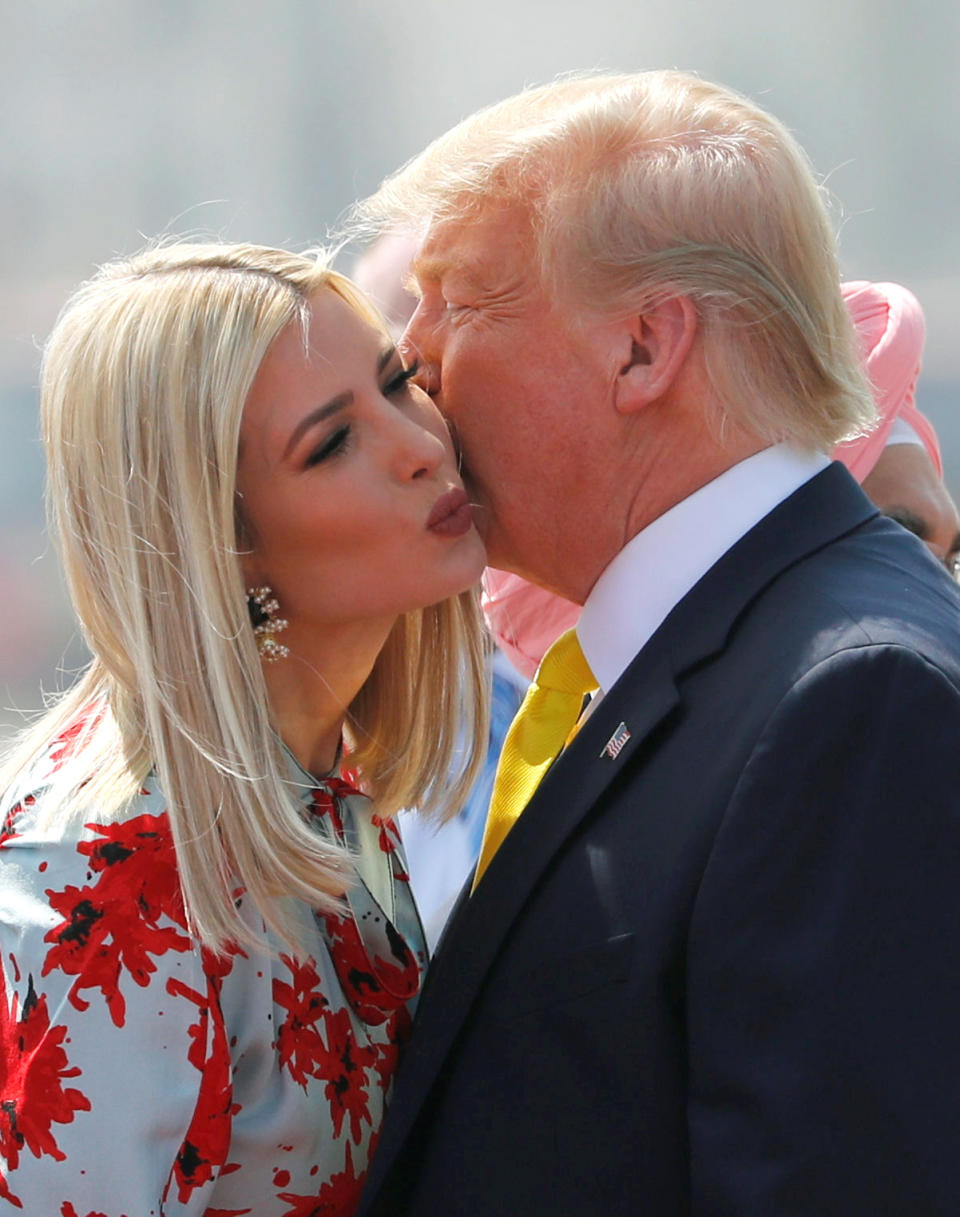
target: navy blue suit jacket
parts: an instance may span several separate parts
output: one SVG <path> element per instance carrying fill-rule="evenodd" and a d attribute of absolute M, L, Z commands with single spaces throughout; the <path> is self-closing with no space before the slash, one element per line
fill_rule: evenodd
<path fill-rule="evenodd" d="M 361 1204 L 362 1217 L 568 1217 L 884 1217 L 956 1217 L 960 1206 L 960 603 L 955 586 L 919 543 L 878 514 L 842 468 L 834 464 L 793 495 L 728 552 L 675 609 L 552 768 L 469 900 L 462 900 L 435 960 Z M 623 723 L 630 739 L 614 759 L 603 751 Z"/>

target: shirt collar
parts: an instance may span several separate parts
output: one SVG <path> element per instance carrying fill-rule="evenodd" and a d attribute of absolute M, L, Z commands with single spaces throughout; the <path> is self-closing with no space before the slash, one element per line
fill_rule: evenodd
<path fill-rule="evenodd" d="M 577 628 L 580 644 L 602 690 L 609 690 L 672 610 L 718 560 L 768 513 L 829 464 L 829 457 L 782 442 L 741 461 L 661 515 L 633 537 L 600 575 L 585 603 Z"/>

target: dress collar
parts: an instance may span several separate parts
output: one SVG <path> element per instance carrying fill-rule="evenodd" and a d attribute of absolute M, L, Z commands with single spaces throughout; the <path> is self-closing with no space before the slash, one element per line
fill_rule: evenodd
<path fill-rule="evenodd" d="M 279 739 L 284 765 L 284 776 L 287 783 L 293 790 L 302 805 L 309 808 L 312 803 L 314 794 L 318 790 L 330 790 L 330 783 L 341 779 L 342 739 L 338 750 L 335 764 L 329 773 L 318 777 L 313 775 L 303 767 L 286 744 Z"/>

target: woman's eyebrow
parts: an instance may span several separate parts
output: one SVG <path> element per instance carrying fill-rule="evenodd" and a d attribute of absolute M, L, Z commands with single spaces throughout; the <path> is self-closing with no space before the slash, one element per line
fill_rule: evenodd
<path fill-rule="evenodd" d="M 305 433 L 313 426 L 353 403 L 354 394 L 351 389 L 337 395 L 304 416 L 294 429 L 285 447 L 283 454 L 285 460 Z M 379 375 L 398 354 L 396 346 L 391 343 L 382 348 L 377 358 L 376 366 Z"/>
<path fill-rule="evenodd" d="M 329 401 L 313 410 L 303 417 L 294 429 L 285 447 L 283 454 L 284 459 L 288 456 L 302 437 L 311 427 L 350 405 L 354 399 L 354 394 L 352 390 L 348 390 L 333 397 Z"/>

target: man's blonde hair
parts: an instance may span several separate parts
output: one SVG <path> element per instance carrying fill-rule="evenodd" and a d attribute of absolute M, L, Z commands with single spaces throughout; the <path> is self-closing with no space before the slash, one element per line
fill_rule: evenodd
<path fill-rule="evenodd" d="M 471 116 L 430 145 L 357 208 L 352 228 L 366 234 L 388 226 L 424 227 L 463 223 L 486 209 L 521 204 L 530 219 L 541 282 L 557 298 L 604 314 L 636 315 L 663 297 L 681 293 L 697 305 L 707 366 L 724 413 L 767 442 L 787 439 L 823 450 L 869 427 L 875 418 L 871 394 L 860 368 L 853 329 L 840 294 L 835 240 L 824 201 L 805 154 L 783 125 L 743 96 L 683 72 L 659 71 L 632 75 L 576 77 L 531 89 Z"/>
<path fill-rule="evenodd" d="M 33 759 L 59 734 L 83 724 L 44 799 L 44 818 L 60 824 L 73 814 L 107 815 L 134 798 L 152 769 L 167 800 L 188 919 L 203 943 L 215 949 L 249 938 L 234 904 L 235 889 L 243 886 L 271 927 L 292 946 L 298 938 L 290 897 L 330 908 L 346 885 L 347 861 L 305 823 L 280 742 L 272 729 L 265 682 L 248 615 L 239 554 L 236 467 L 241 414 L 256 373 L 272 341 L 291 323 L 301 327 L 306 344 L 310 298 L 322 289 L 335 292 L 374 325 L 384 324 L 360 292 L 320 260 L 251 245 L 168 244 L 107 265 L 68 301 L 45 348 L 42 376 L 42 422 L 48 469 L 48 501 L 74 606 L 93 660 L 75 687 L 23 737 L 0 778 L 8 796 L 27 780 Z M 475 594 L 471 592 L 400 618 L 365 685 L 349 711 L 350 760 L 383 815 L 405 806 L 458 805 L 478 766 L 486 733 L 482 688 L 483 644 Z"/>

